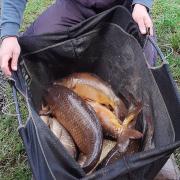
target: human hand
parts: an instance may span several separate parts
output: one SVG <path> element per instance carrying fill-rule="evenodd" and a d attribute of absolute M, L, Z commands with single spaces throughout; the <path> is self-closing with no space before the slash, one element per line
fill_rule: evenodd
<path fill-rule="evenodd" d="M 0 50 L 0 67 L 3 72 L 6 76 L 11 76 L 11 72 L 12 70 L 15 71 L 17 70 L 17 65 L 18 59 L 20 52 L 20 47 L 16 37 L 6 37 L 2 42 Z"/>
<path fill-rule="evenodd" d="M 150 35 L 153 35 L 153 24 L 151 19 L 147 11 L 146 7 L 140 4 L 135 4 L 133 9 L 132 16 L 134 20 L 138 25 L 141 33 L 144 34 L 148 33 L 147 32 L 147 29 L 150 28 Z"/>

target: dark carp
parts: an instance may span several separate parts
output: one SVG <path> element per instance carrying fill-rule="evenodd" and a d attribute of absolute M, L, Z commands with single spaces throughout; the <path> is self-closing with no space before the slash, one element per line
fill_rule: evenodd
<path fill-rule="evenodd" d="M 111 87 L 108 83 L 104 81 L 94 74 L 88 73 L 74 73 L 64 78 L 65 79 L 55 81 L 54 84 L 57 85 L 62 85 L 71 89 L 85 100 L 91 100 L 99 103 L 104 105 L 114 112 L 116 115 L 117 116 L 123 119 L 127 114 L 127 109 L 124 103 L 121 99 L 116 96 Z"/>
<path fill-rule="evenodd" d="M 88 172 L 92 169 L 99 159 L 102 147 L 102 139 L 103 139 L 101 126 L 94 110 L 87 104 L 76 94 L 71 90 L 63 86 L 59 85 L 54 85 L 47 89 L 43 99 L 45 103 L 50 109 L 48 110 L 52 117 L 55 117 L 69 133 L 73 139 L 78 148 L 81 153 L 79 156 L 78 161 L 79 163 L 86 172 Z"/>
<path fill-rule="evenodd" d="M 75 144 L 72 138 L 65 128 L 54 118 L 52 118 L 47 115 L 45 116 L 40 116 L 40 117 L 44 122 L 50 129 L 63 145 L 69 154 L 75 159 L 76 159 L 77 155 L 77 149 Z"/>
<path fill-rule="evenodd" d="M 49 120 L 50 124 L 50 129 L 60 141 L 70 155 L 75 159 L 76 159 L 77 155 L 77 151 L 76 146 L 72 138 L 65 128 L 54 118 L 50 118 Z"/>

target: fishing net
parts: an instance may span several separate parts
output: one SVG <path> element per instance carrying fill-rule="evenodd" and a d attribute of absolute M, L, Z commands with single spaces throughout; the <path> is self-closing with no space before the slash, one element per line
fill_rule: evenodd
<path fill-rule="evenodd" d="M 4 76 L 2 72 L 0 70 L 0 112 L 3 113 L 4 108 L 8 103 L 7 104 L 8 99 L 6 93 L 5 92 L 7 88 L 7 80 Z"/>

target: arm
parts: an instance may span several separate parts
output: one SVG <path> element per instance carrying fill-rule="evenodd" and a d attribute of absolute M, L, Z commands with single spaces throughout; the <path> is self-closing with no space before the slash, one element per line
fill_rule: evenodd
<path fill-rule="evenodd" d="M 128 1 L 132 1 L 133 9 L 132 16 L 135 21 L 138 25 L 141 33 L 144 34 L 146 33 L 146 30 L 149 26 L 150 30 L 150 34 L 153 35 L 153 27 L 152 22 L 147 9 L 151 9 L 152 5 L 152 0 L 130 0 Z M 89 8 L 99 8 L 101 9 L 110 7 L 114 4 L 118 4 L 118 0 L 75 0 L 77 1 L 83 5 Z"/>
<path fill-rule="evenodd" d="M 20 25 L 22 21 L 23 13 L 25 8 L 26 2 L 26 0 L 2 0 L 2 10 L 1 15 L 2 13 L 1 20 L 1 26 L 2 28 L 1 33 L 1 37 L 10 36 L 17 36 L 19 31 Z"/>
<path fill-rule="evenodd" d="M 26 3 L 26 0 L 2 0 L 2 10 L 1 15 L 2 13 L 1 20 L 1 28 L 2 26 L 1 34 L 2 42 L 0 52 L 0 66 L 5 75 L 10 76 L 11 74 L 11 69 L 13 70 L 17 70 L 17 63 L 20 52 L 20 47 L 18 43 L 17 38 L 24 11 Z"/>

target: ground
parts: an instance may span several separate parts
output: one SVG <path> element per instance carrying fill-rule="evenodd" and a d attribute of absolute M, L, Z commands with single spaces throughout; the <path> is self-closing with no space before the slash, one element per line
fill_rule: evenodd
<path fill-rule="evenodd" d="M 3 81 L 1 79 L 0 84 L 0 102 L 2 103 L 1 97 L 5 97 L 9 100 L 3 103 L 5 104 L 9 104 L 9 106 L 4 108 L 3 112 L 8 113 L 6 114 L 0 113 L 0 176 L 0 180 L 24 180 L 31 179 L 31 173 L 28 166 L 26 154 L 17 130 L 18 125 L 15 116 L 8 116 L 14 113 L 14 105 L 10 103 L 12 103 L 12 99 L 11 92 L 10 88 L 6 86 L 6 93 L 2 90 L 5 89 Z M 169 62 L 170 68 L 174 78 L 180 88 L 180 10 L 180 0 L 155 0 L 154 3 L 152 16 L 154 24 L 158 38 L 158 43 L 166 57 Z M 28 25 L 48 6 L 52 3 L 52 0 L 32 0 L 28 2 L 25 14 L 23 26 L 22 25 L 21 31 L 25 30 Z M 21 100 L 22 103 L 21 110 L 23 113 L 23 119 L 26 119 L 26 112 L 27 112 L 22 99 Z M 177 150 L 175 154 L 178 165 L 180 166 L 180 150 Z M 1 111 L 1 105 L 0 108 Z"/>

